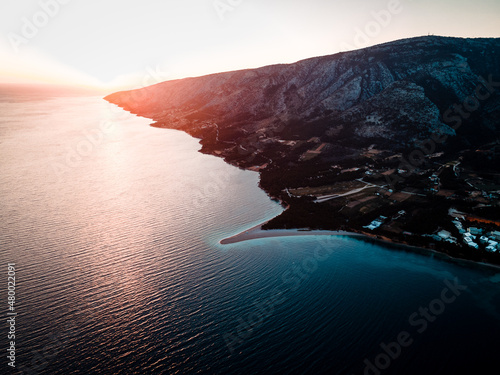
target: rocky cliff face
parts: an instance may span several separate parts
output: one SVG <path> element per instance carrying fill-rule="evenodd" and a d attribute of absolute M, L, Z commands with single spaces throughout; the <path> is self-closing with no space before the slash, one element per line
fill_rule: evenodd
<path fill-rule="evenodd" d="M 360 50 L 304 60 L 293 64 L 269 66 L 257 69 L 237 71 L 165 82 L 138 90 L 119 92 L 105 98 L 133 113 L 153 119 L 159 126 L 184 130 L 201 138 L 205 147 L 214 150 L 224 150 L 265 140 L 305 140 L 315 136 L 331 144 L 361 146 L 376 143 L 385 149 L 402 150 L 436 133 L 448 134 L 453 139 L 474 144 L 497 137 L 500 129 L 500 88 L 490 86 L 500 80 L 500 39 L 461 39 L 429 36 L 402 40 Z M 479 103 L 468 124 L 458 130 L 451 119 L 455 116 L 469 117 L 452 106 L 465 103 L 470 112 Z M 479 86 L 480 93 L 490 92 L 488 99 L 472 99 Z M 481 82 L 481 77 L 492 82 L 489 86 Z"/>

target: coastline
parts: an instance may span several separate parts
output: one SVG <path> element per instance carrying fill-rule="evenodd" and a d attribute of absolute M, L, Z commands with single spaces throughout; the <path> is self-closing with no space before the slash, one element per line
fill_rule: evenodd
<path fill-rule="evenodd" d="M 256 239 L 289 237 L 310 236 L 341 236 L 354 237 L 363 241 L 381 244 L 386 248 L 398 251 L 408 251 L 413 253 L 424 254 L 435 256 L 442 260 L 470 267 L 478 267 L 482 268 L 486 267 L 496 271 L 500 271 L 499 265 L 471 260 L 464 258 L 457 258 L 442 252 L 427 248 L 414 246 L 407 243 L 396 242 L 387 237 L 380 238 L 374 235 L 362 232 L 317 230 L 301 229 L 279 229 L 265 230 L 261 227 L 271 220 L 269 220 L 229 237 L 223 239 L 218 242 L 222 245 L 235 244 Z"/>
<path fill-rule="evenodd" d="M 412 245 L 406 242 L 399 242 L 385 236 L 378 236 L 371 233 L 360 231 L 337 231 L 306 229 L 277 229 L 265 230 L 261 227 L 275 218 L 272 218 L 234 235 L 220 240 L 218 244 L 225 245 L 234 244 L 257 239 L 308 236 L 321 236 L 325 235 L 354 237 L 364 241 L 378 243 L 387 248 L 392 248 L 398 251 L 409 251 L 413 253 L 424 254 L 435 256 L 442 260 L 471 267 L 485 267 L 500 271 L 500 265 L 453 256 L 440 251 L 429 248 Z M 259 187 L 268 195 L 270 199 L 276 201 L 282 205 L 285 210 L 291 206 L 278 197 L 274 197 L 259 184 Z M 197 152 L 217 157 L 221 156 L 209 150 L 204 150 L 201 149 Z M 225 162 L 237 168 L 248 170 L 235 163 L 232 163 L 225 160 Z M 165 126 L 160 126 L 155 123 L 150 126 L 165 129 L 172 129 Z M 183 131 L 194 138 L 201 139 L 184 130 L 178 129 L 173 129 Z"/>
<path fill-rule="evenodd" d="M 306 229 L 281 229 L 263 230 L 262 226 L 274 218 L 236 234 L 218 241 L 220 245 L 232 244 L 257 239 L 287 237 L 334 235 L 339 236 L 355 237 L 365 241 L 376 242 L 381 243 L 383 246 L 396 248 L 400 251 L 410 251 L 414 253 L 429 254 L 438 257 L 442 260 L 456 263 L 486 267 L 500 271 L 500 265 L 493 263 L 488 263 L 483 260 L 481 261 L 463 257 L 457 257 L 444 252 L 427 247 L 416 246 L 406 242 L 398 241 L 388 237 L 377 235 L 359 230 L 354 229 L 350 231 L 337 231 Z M 198 134 L 194 134 L 186 129 L 168 126 L 164 123 L 160 123 L 153 119 L 154 122 L 149 126 L 158 128 L 175 130 L 184 132 L 192 137 L 196 139 L 200 139 L 200 144 L 202 144 L 203 137 Z M 259 187 L 273 200 L 278 202 L 283 206 L 286 211 L 291 205 L 277 197 L 273 197 L 259 182 Z M 209 148 L 202 147 L 198 152 L 217 157 L 221 157 L 221 155 Z M 234 162 L 229 161 L 223 158 L 226 163 L 240 169 L 249 170 L 249 169 Z M 123 109 L 135 114 L 129 110 L 122 107 Z M 263 171 L 257 171 L 260 175 Z M 114 103 L 109 100 L 105 98 L 109 102 Z"/>

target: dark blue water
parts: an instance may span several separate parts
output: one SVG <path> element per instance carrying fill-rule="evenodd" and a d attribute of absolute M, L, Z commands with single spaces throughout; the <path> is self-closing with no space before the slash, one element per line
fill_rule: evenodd
<path fill-rule="evenodd" d="M 2 269 L 2 313 L 6 318 L 6 264 L 15 261 L 17 269 L 16 368 L 14 372 L 2 356 L 1 373 L 51 374 L 277 374 L 483 374 L 496 367 L 500 345 L 500 271 L 453 262 L 347 237 L 328 236 L 266 239 L 222 246 L 218 241 L 280 213 L 282 209 L 258 188 L 258 174 L 233 168 L 217 158 L 199 154 L 197 141 L 180 132 L 150 128 L 147 121 L 116 110 L 99 98 L 68 96 L 47 99 L 4 93 L 0 101 L 0 265 Z M 7 324 L 0 325 L 0 343 L 7 350 Z"/>

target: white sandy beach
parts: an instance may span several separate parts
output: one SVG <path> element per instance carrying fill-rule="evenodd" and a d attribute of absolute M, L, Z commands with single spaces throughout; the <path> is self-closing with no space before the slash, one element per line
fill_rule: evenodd
<path fill-rule="evenodd" d="M 230 237 L 221 240 L 219 244 L 232 244 L 255 239 L 280 237 L 303 236 L 333 235 L 356 236 L 365 236 L 362 234 L 344 231 L 311 230 L 299 229 L 286 229 L 264 230 L 261 227 L 266 223 L 262 223 L 249 229 Z"/>

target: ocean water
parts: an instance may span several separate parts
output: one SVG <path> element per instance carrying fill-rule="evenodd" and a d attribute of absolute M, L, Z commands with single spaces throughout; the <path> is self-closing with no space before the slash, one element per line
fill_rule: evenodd
<path fill-rule="evenodd" d="M 218 158 L 200 154 L 198 141 L 179 131 L 151 128 L 149 120 L 131 115 L 97 97 L 50 94 L 0 88 L 0 250 L 2 318 L 7 318 L 7 263 L 16 263 L 16 369 L 9 368 L 6 354 L 0 360 L 1 373 L 50 374 L 479 374 L 496 367 L 500 344 L 500 270 L 442 260 L 438 257 L 347 237 L 321 236 L 263 239 L 223 246 L 218 241 L 279 214 L 283 209 L 258 188 L 258 174 L 231 167 Z M 0 343 L 5 354 L 8 348 L 8 324 L 0 325 Z"/>

